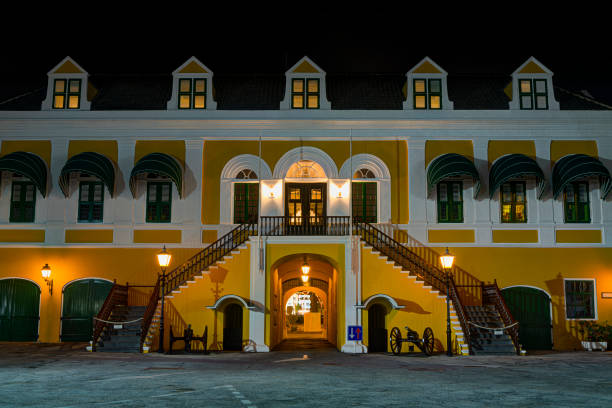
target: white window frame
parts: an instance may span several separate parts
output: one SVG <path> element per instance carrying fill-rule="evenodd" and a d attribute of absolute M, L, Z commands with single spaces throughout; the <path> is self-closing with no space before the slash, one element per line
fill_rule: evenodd
<path fill-rule="evenodd" d="M 597 290 L 596 283 L 596 278 L 563 278 L 563 305 L 564 309 L 565 319 L 569 321 L 582 321 L 580 320 L 589 321 L 594 321 L 598 320 Z M 565 281 L 593 281 L 593 288 L 594 310 L 594 318 L 569 318 L 567 315 L 567 305 L 566 301 L 567 297 L 566 292 L 566 288 Z"/>

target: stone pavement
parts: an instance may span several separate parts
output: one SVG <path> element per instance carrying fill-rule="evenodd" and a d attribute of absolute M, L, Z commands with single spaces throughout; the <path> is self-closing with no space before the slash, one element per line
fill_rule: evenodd
<path fill-rule="evenodd" d="M 224 353 L 205 355 L 179 355 L 104 353 L 83 352 L 83 345 L 59 345 L 0 343 L 0 407 L 303 407 L 504 407 L 612 407 L 612 352 L 591 352 L 543 353 L 526 356 L 492 356 L 450 357 L 438 355 L 427 358 L 419 354 L 394 356 L 385 354 L 349 355 L 330 349 L 260 353 Z"/>

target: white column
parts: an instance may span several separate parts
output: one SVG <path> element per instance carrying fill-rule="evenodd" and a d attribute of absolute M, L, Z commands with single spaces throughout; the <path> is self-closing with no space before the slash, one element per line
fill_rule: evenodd
<path fill-rule="evenodd" d="M 408 140 L 409 189 L 409 233 L 417 239 L 423 242 L 427 241 L 427 213 L 426 209 L 427 191 L 427 181 L 425 171 L 425 140 Z"/>
<path fill-rule="evenodd" d="M 245 351 L 256 352 L 269 352 L 269 346 L 265 344 L 265 311 L 267 307 L 266 302 L 266 268 L 264 263 L 259 261 L 265 259 L 265 254 L 263 250 L 265 247 L 265 242 L 261 242 L 262 237 L 252 237 L 249 242 L 250 250 L 250 300 L 257 306 L 257 310 L 249 310 L 249 336 L 250 344 L 245 347 Z"/>
<path fill-rule="evenodd" d="M 362 311 L 355 307 L 361 303 L 360 288 L 361 277 L 359 237 L 347 237 L 345 244 L 345 291 L 344 295 L 345 301 L 345 326 L 338 329 L 344 330 L 345 338 L 345 344 L 341 346 L 341 351 L 345 353 L 367 353 L 367 347 L 360 341 L 350 340 L 348 337 L 348 326 L 358 326 L 362 327 L 362 334 L 363 336 L 362 318 L 361 320 Z"/>
<path fill-rule="evenodd" d="M 183 180 L 183 203 L 182 222 L 184 226 L 182 241 L 184 245 L 189 245 L 193 247 L 201 247 L 201 224 L 202 182 L 202 176 L 203 144 L 202 140 L 186 140 L 185 168 Z"/>
<path fill-rule="evenodd" d="M 67 160 L 69 139 L 65 138 L 60 138 L 51 140 L 52 146 L 51 161 L 48 185 L 50 187 L 46 198 L 47 216 L 46 223 L 47 225 L 45 239 L 45 243 L 58 245 L 64 243 L 64 230 L 66 222 L 66 200 L 59 186 L 59 178 L 61 171 Z"/>
<path fill-rule="evenodd" d="M 489 198 L 489 183 L 488 138 L 480 138 L 473 141 L 474 147 L 474 163 L 480 177 L 480 183 L 481 185 L 479 195 L 473 201 L 474 220 L 476 228 L 476 242 L 482 244 L 487 244 L 492 242 L 491 216 Z"/>
<path fill-rule="evenodd" d="M 134 223 L 134 199 L 129 188 L 129 179 L 131 171 L 134 165 L 135 147 L 135 140 L 118 140 L 118 166 L 116 180 L 115 203 L 114 210 L 115 208 L 114 218 L 115 224 L 114 243 L 120 245 L 128 245 L 132 243 L 132 230 Z"/>
<path fill-rule="evenodd" d="M 555 208 L 552 190 L 552 174 L 550 158 L 550 140 L 535 140 L 536 156 L 536 161 L 543 173 L 547 184 L 544 192 L 541 198 L 537 202 L 538 206 L 539 236 L 540 243 L 547 244 L 555 244 Z"/>

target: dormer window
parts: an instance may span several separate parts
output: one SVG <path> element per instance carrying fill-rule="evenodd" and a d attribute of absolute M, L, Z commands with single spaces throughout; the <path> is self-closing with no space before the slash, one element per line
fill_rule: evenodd
<path fill-rule="evenodd" d="M 320 94 L 319 89 L 319 79 L 311 79 L 302 78 L 298 79 L 292 79 L 292 109 L 318 109 L 319 107 Z"/>
<path fill-rule="evenodd" d="M 68 56 L 48 72 L 47 95 L 41 106 L 41 110 L 90 110 L 90 100 L 95 94 L 96 90 L 88 81 L 89 74 L 73 60 Z"/>
<path fill-rule="evenodd" d="M 442 109 L 441 99 L 442 97 L 441 86 L 441 79 L 414 79 L 414 109 Z"/>
<path fill-rule="evenodd" d="M 521 109 L 527 110 L 532 109 L 548 109 L 548 100 L 546 79 L 520 79 L 519 83 L 520 105 Z"/>
<path fill-rule="evenodd" d="M 559 103 L 555 100 L 552 85 L 552 81 L 553 73 L 536 59 L 531 57 L 516 70 L 512 75 L 512 84 L 507 87 L 505 91 L 508 96 L 511 100 L 509 104 L 510 109 L 531 110 L 559 110 Z"/>
<path fill-rule="evenodd" d="M 206 94 L 207 86 L 205 78 L 181 78 L 179 81 L 179 109 L 206 109 Z"/>
<path fill-rule="evenodd" d="M 79 109 L 81 97 L 81 79 L 54 79 L 53 109 Z"/>
<path fill-rule="evenodd" d="M 439 66 L 429 58 L 427 56 L 406 74 L 407 80 L 405 91 L 406 100 L 403 105 L 405 110 L 448 110 L 453 109 L 453 103 L 448 99 L 447 82 L 447 73 Z"/>
<path fill-rule="evenodd" d="M 173 72 L 173 89 L 171 98 L 167 104 L 167 110 L 215 110 L 217 105 L 213 98 L 214 89 L 212 80 L 213 74 L 211 70 L 200 62 L 197 58 L 192 57 Z"/>
<path fill-rule="evenodd" d="M 280 104 L 280 110 L 287 109 L 305 110 L 312 109 L 329 109 L 332 107 L 326 97 L 325 72 L 307 57 L 304 57 L 299 61 L 285 73 L 286 77 L 285 97 Z"/>

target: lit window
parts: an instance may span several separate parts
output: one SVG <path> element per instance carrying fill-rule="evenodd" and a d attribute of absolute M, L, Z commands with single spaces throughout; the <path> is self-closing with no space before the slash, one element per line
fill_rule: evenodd
<path fill-rule="evenodd" d="M 206 79 L 179 79 L 179 109 L 206 109 L 206 98 L 207 88 Z"/>
<path fill-rule="evenodd" d="M 88 222 L 93 223 L 98 222 L 102 222 L 103 218 L 103 208 L 104 190 L 103 183 L 99 182 L 94 182 L 84 181 L 80 183 L 78 214 L 78 222 Z"/>
<path fill-rule="evenodd" d="M 319 79 L 292 79 L 292 96 L 291 100 L 293 109 L 319 109 L 320 93 Z"/>
<path fill-rule="evenodd" d="M 449 181 L 447 182 L 440 182 L 437 187 L 438 215 L 438 222 L 443 223 L 458 223 L 463 222 L 463 218 L 462 181 Z"/>
<path fill-rule="evenodd" d="M 595 319 L 595 280 L 565 280 L 565 296 L 566 318 L 571 319 Z"/>
<path fill-rule="evenodd" d="M 54 81 L 54 85 L 53 96 L 54 94 L 53 105 L 54 109 L 80 109 L 81 85 L 81 79 L 57 79 Z"/>
<path fill-rule="evenodd" d="M 588 182 L 575 182 L 567 185 L 564 192 L 565 222 L 568 223 L 590 223 L 589 188 Z"/>
<path fill-rule="evenodd" d="M 146 218 L 146 222 L 159 223 L 167 223 L 171 222 L 171 194 L 172 190 L 171 186 L 171 182 L 147 182 L 147 197 Z"/>
<path fill-rule="evenodd" d="M 548 109 L 547 83 L 545 79 L 519 79 L 519 89 L 520 107 L 524 110 L 531 110 L 533 109 L 544 110 Z"/>
<path fill-rule="evenodd" d="M 413 86 L 414 84 L 414 109 L 442 109 L 441 94 L 442 96 L 441 87 L 441 79 L 414 79 Z"/>
<path fill-rule="evenodd" d="M 525 182 L 510 182 L 502 185 L 501 190 L 501 223 L 522 223 L 527 222 L 526 211 L 526 203 Z"/>
<path fill-rule="evenodd" d="M 12 182 L 12 191 L 10 213 L 10 222 L 34 222 L 35 208 L 36 194 L 35 185 L 30 182 Z"/>

